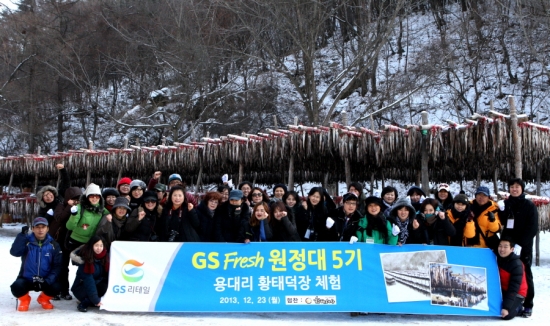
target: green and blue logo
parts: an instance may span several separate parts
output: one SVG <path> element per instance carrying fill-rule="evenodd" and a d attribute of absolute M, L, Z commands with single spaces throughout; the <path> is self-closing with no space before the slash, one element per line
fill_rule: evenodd
<path fill-rule="evenodd" d="M 144 272 L 142 268 L 139 268 L 145 263 L 141 263 L 135 260 L 131 259 L 125 262 L 122 267 L 122 275 L 125 280 L 129 282 L 136 282 L 140 281 L 143 277 L 144 276 Z"/>

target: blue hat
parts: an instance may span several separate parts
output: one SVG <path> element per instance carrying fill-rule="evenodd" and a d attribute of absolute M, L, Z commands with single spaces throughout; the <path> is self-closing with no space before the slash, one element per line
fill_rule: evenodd
<path fill-rule="evenodd" d="M 475 193 L 475 195 L 480 194 L 480 193 L 485 195 L 489 197 L 490 197 L 490 192 L 488 188 L 484 186 L 479 186 L 481 187 L 478 187 Z"/>
<path fill-rule="evenodd" d="M 33 224 L 32 226 L 35 227 L 42 224 L 43 225 L 48 226 L 49 224 L 46 218 L 42 217 L 38 217 L 34 219 Z"/>
<path fill-rule="evenodd" d="M 239 200 L 243 198 L 243 192 L 240 190 L 231 190 L 231 191 L 229 195 L 229 200 Z"/>
<path fill-rule="evenodd" d="M 168 179 L 168 183 L 172 182 L 170 181 L 179 180 L 181 182 L 182 182 L 182 178 L 179 174 L 175 173 L 173 174 L 171 174 Z"/>

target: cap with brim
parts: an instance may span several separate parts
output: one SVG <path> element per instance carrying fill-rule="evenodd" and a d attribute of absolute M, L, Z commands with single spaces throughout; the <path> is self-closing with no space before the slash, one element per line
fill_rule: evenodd
<path fill-rule="evenodd" d="M 439 184 L 438 188 L 438 192 L 444 190 L 448 192 L 450 192 L 450 186 L 448 184 L 442 183 L 444 184 Z"/>
<path fill-rule="evenodd" d="M 48 226 L 49 224 L 46 218 L 42 217 L 38 217 L 34 219 L 32 226 L 34 227 L 38 225 L 43 225 Z"/>
<path fill-rule="evenodd" d="M 155 191 L 162 192 L 166 192 L 167 188 L 167 186 L 161 183 L 157 183 L 154 188 Z"/>
<path fill-rule="evenodd" d="M 453 199 L 453 203 L 461 203 L 465 205 L 469 205 L 470 202 L 469 201 L 467 196 L 463 194 L 460 194 L 454 197 L 456 198 Z"/>
<path fill-rule="evenodd" d="M 343 195 L 342 200 L 344 202 L 348 201 L 349 200 L 359 201 L 358 200 L 358 196 L 353 193 L 347 193 Z"/>
<path fill-rule="evenodd" d="M 143 202 L 153 201 L 157 202 L 158 201 L 158 197 L 156 193 L 152 191 L 146 191 L 143 196 Z"/>
<path fill-rule="evenodd" d="M 124 197 L 118 197 L 115 202 L 112 208 L 112 209 L 116 209 L 117 208 L 122 207 L 128 210 L 132 210 L 131 209 L 128 205 L 128 200 Z"/>
<path fill-rule="evenodd" d="M 243 196 L 243 192 L 240 190 L 232 190 L 229 195 L 229 200 L 238 200 L 242 199 Z"/>
<path fill-rule="evenodd" d="M 486 195 L 486 196 L 490 197 L 490 192 L 488 188 L 484 186 L 479 186 L 481 187 L 478 187 L 475 193 L 475 195 L 482 194 Z"/>

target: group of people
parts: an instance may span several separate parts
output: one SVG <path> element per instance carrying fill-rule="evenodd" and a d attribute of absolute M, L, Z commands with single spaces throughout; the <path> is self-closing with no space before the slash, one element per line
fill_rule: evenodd
<path fill-rule="evenodd" d="M 507 319 L 517 315 L 530 317 L 533 305 L 534 289 L 531 267 L 533 239 L 538 229 L 538 213 L 533 203 L 524 197 L 525 184 L 520 178 L 509 181 L 509 199 L 494 202 L 487 187 L 478 187 L 472 201 L 463 193 L 453 197 L 448 184 L 440 184 L 433 199 L 420 188 L 413 185 L 402 198 L 394 187 L 385 187 L 379 196 L 365 196 L 361 183 L 351 183 L 339 207 L 323 187 L 313 187 L 304 199 L 283 184 L 274 184 L 272 197 L 268 196 L 265 190 L 248 182 L 242 182 L 235 190 L 224 184 L 215 191 L 207 192 L 199 203 L 193 195 L 187 192 L 182 177 L 176 173 L 170 175 L 166 185 L 160 183 L 162 172 L 156 171 L 147 185 L 142 181 L 125 177 L 119 180 L 116 187 L 100 189 L 99 185 L 89 184 L 84 193 L 77 187 L 70 187 L 67 173 L 62 165 L 57 165 L 63 179 L 59 190 L 50 186 L 43 187 L 36 195 L 41 208 L 29 235 L 24 227 L 12 246 L 12 256 L 22 256 L 23 262 L 19 277 L 12 286 L 12 292 L 19 300 L 19 311 L 27 311 L 30 301 L 29 290 L 42 291 L 37 301 L 46 309 L 54 308 L 50 300 L 73 299 L 69 292 L 68 268 L 70 261 L 79 266 L 71 291 L 79 299 L 78 310 L 85 312 L 90 305 L 101 305 L 100 298 L 106 292 L 109 267 L 109 246 L 114 241 L 219 242 L 246 243 L 268 241 L 328 241 L 365 242 L 390 245 L 425 244 L 492 248 L 497 255 L 502 275 L 511 275 L 502 278 L 504 299 L 502 316 Z M 505 243 L 520 255 L 504 252 Z M 526 284 L 524 292 L 515 283 L 518 279 Z M 523 265 L 521 270 L 517 268 L 517 261 Z M 517 278 L 518 270 L 524 274 Z M 59 197 L 62 189 L 65 197 Z"/>

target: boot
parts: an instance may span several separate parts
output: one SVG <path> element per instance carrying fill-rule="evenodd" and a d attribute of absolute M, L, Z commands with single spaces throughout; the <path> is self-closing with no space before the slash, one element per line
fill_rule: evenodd
<path fill-rule="evenodd" d="M 18 298 L 19 302 L 18 311 L 28 311 L 31 299 L 30 295 L 27 292 L 26 294 Z"/>
<path fill-rule="evenodd" d="M 50 299 L 51 301 L 52 297 L 48 296 L 43 292 L 42 291 L 37 299 L 37 301 L 40 305 L 41 304 L 43 309 L 52 309 L 55 307 L 51 304 Z"/>

